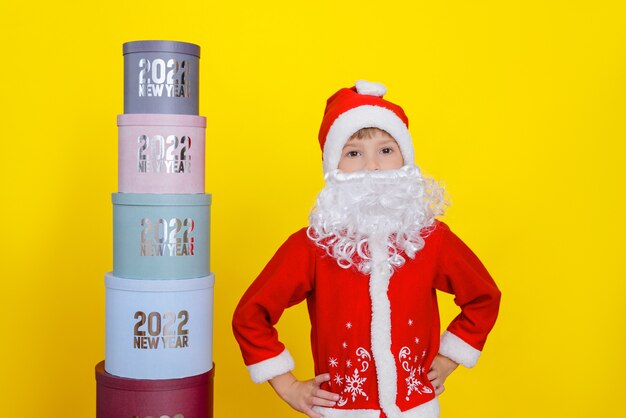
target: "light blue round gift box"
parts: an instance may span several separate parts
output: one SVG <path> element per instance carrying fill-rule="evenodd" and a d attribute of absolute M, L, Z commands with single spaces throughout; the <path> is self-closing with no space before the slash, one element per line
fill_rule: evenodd
<path fill-rule="evenodd" d="M 118 278 L 110 273 L 105 275 L 106 297 L 106 335 L 105 368 L 108 373 L 116 376 L 137 379 L 168 379 L 189 377 L 207 372 L 212 368 L 212 346 L 213 324 L 214 274 L 199 278 L 179 280 L 139 280 Z"/>
<path fill-rule="evenodd" d="M 139 279 L 183 279 L 207 276 L 210 271 L 209 255 L 210 249 L 210 212 L 211 194 L 149 194 L 113 193 L 113 254 L 113 273 L 116 277 Z"/>

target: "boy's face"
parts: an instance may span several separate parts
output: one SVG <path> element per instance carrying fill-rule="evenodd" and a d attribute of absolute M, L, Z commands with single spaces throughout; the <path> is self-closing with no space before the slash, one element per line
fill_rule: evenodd
<path fill-rule="evenodd" d="M 338 169 L 344 172 L 364 171 L 385 170 L 401 168 L 404 164 L 403 157 L 399 146 L 393 137 L 381 130 L 376 130 L 368 137 L 361 139 L 354 137 L 347 142 L 343 148 L 341 157 L 338 165 Z"/>

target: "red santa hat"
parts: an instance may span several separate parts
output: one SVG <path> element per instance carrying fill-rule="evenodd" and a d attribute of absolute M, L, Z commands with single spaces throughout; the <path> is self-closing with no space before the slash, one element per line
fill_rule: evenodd
<path fill-rule="evenodd" d="M 387 90 L 383 84 L 361 80 L 356 82 L 354 87 L 340 89 L 328 99 L 319 133 L 319 140 L 323 155 L 323 167 L 325 173 L 335 170 L 338 166 L 343 147 L 351 136 L 360 129 L 374 127 L 385 131 L 395 139 L 399 146 L 402 153 L 405 165 L 414 163 L 414 151 L 410 134 L 408 130 L 408 118 L 401 107 L 382 98 Z"/>

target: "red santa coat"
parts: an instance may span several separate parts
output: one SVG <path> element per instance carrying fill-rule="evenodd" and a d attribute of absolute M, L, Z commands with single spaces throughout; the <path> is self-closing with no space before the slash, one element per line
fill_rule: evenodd
<path fill-rule="evenodd" d="M 369 276 L 358 272 L 355 268 L 344 269 L 306 236 L 306 228 L 296 232 L 284 243 L 241 299 L 233 318 L 233 330 L 252 378 L 257 384 L 294 369 L 293 359 L 279 339 L 274 326 L 285 309 L 306 299 L 311 322 L 311 342 L 316 374 L 329 373 L 332 379 L 321 387 L 342 396 L 335 408 L 315 408 L 326 417 L 397 417 L 434 418 L 439 416 L 439 406 L 432 386 L 426 376 L 437 352 L 467 367 L 474 366 L 496 319 L 499 307 L 500 293 L 494 281 L 477 257 L 444 223 L 438 221 L 433 231 L 425 240 L 425 247 L 399 268 L 392 271 L 387 262 L 386 250 L 370 244 L 373 266 Z M 461 311 L 441 336 L 436 290 L 452 293 Z"/>

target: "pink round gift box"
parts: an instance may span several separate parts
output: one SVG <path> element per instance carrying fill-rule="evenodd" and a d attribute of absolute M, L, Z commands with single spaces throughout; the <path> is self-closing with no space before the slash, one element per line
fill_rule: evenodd
<path fill-rule="evenodd" d="M 213 418 L 213 388 L 214 366 L 209 372 L 194 376 L 180 379 L 156 380 L 146 380 L 122 378 L 111 375 L 105 371 L 104 362 L 100 362 L 95 367 L 97 386 L 96 418 L 146 418 L 151 417 L 158 418 Z"/>
<path fill-rule="evenodd" d="M 120 193 L 132 193 L 185 194 L 204 193 L 205 167 L 205 136 L 206 118 L 202 116 L 170 114 L 122 114 L 117 117 L 118 130 L 119 180 L 118 185 Z"/>

